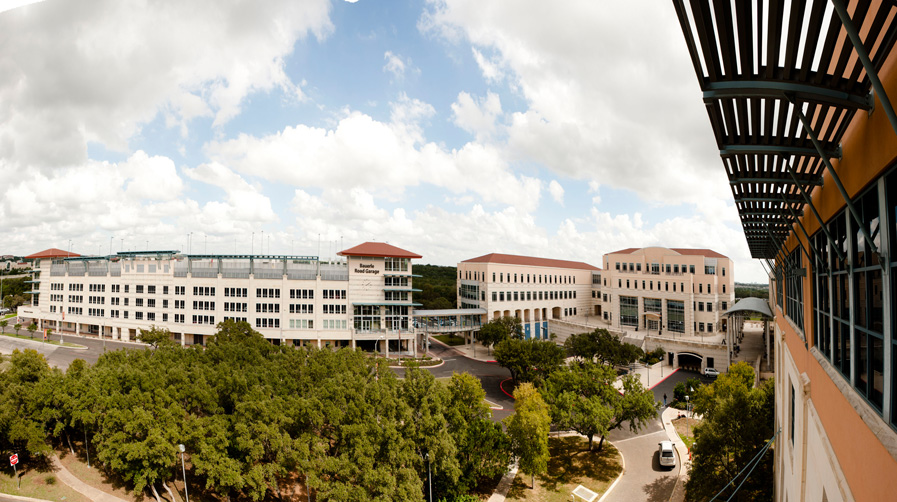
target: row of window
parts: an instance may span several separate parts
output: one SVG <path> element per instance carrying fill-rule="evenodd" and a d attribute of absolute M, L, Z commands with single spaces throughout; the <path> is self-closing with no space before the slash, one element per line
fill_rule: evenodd
<path fill-rule="evenodd" d="M 648 280 L 641 280 L 641 288 L 639 288 L 639 280 L 635 280 L 625 279 L 625 289 L 631 289 L 654 290 L 654 281 Z M 663 281 L 663 291 L 670 291 L 670 284 L 672 284 L 672 291 L 677 293 L 677 283 L 673 282 Z M 697 283 L 697 294 L 704 294 L 705 289 L 703 283 Z M 726 284 L 721 284 L 720 290 L 721 294 L 727 294 L 727 289 Z M 680 282 L 678 292 L 685 292 L 684 282 Z M 624 287 L 622 278 L 618 278 L 618 288 L 621 289 Z M 706 290 L 707 294 L 712 294 L 711 284 L 707 284 Z M 661 291 L 661 281 L 657 281 L 657 291 Z M 695 285 L 693 282 L 692 287 L 692 293 L 695 293 Z"/>
<path fill-rule="evenodd" d="M 695 265 L 688 265 L 651 263 L 649 268 L 646 264 L 645 269 L 652 274 L 660 274 L 662 269 L 667 274 L 685 274 L 687 269 L 689 274 L 695 274 Z M 623 272 L 642 272 L 642 263 L 637 263 L 615 262 L 615 270 Z M 704 273 L 707 275 L 716 275 L 716 267 L 713 265 L 704 265 Z M 722 276 L 726 276 L 726 271 L 725 267 L 721 267 Z"/>
<path fill-rule="evenodd" d="M 499 292 L 492 291 L 492 301 L 529 301 L 556 300 L 577 299 L 576 291 L 551 291 Z"/>
<path fill-rule="evenodd" d="M 862 224 L 857 224 L 848 211 L 842 210 L 825 223 L 831 239 L 821 229 L 810 238 L 812 246 L 805 251 L 812 256 L 808 264 L 800 247 L 792 251 L 776 268 L 775 300 L 778 306 L 784 309 L 786 317 L 800 330 L 804 329 L 804 301 L 811 302 L 813 319 L 812 342 L 820 352 L 869 403 L 881 416 L 889 415 L 891 426 L 897 428 L 897 370 L 897 337 L 891 336 L 889 345 L 884 334 L 885 316 L 897 311 L 897 262 L 893 259 L 888 263 L 880 263 L 878 254 L 873 253 L 864 235 L 863 228 L 881 254 L 887 249 L 893 257 L 897 249 L 897 171 L 892 171 L 887 177 L 883 177 L 852 201 Z M 813 270 L 809 295 L 803 290 L 807 266 Z M 891 395 L 891 408 L 886 414 L 884 408 L 886 387 Z M 889 309 L 884 306 L 884 289 L 889 287 L 891 292 Z M 885 361 L 890 353 L 890 375 L 885 375 Z M 885 275 L 882 267 L 890 267 L 890 273 Z"/>
<path fill-rule="evenodd" d="M 508 283 L 518 283 L 518 274 L 520 283 L 553 284 L 576 284 L 575 276 L 569 275 L 536 274 L 498 273 L 492 272 L 492 282 L 504 283 L 506 278 Z M 478 280 L 485 281 L 481 276 L 485 274 L 474 272 L 474 280 Z M 459 278 L 461 273 L 459 270 Z"/>

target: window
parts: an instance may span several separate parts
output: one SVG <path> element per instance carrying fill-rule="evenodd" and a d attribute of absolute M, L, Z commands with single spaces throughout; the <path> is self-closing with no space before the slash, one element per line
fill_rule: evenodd
<path fill-rule="evenodd" d="M 638 297 L 620 296 L 620 319 L 621 325 L 628 326 L 638 326 Z"/>
<path fill-rule="evenodd" d="M 683 301 L 667 300 L 667 310 L 666 314 L 667 324 L 667 329 L 672 332 L 683 333 L 685 332 L 684 323 L 684 314 L 685 310 Z"/>
<path fill-rule="evenodd" d="M 289 304 L 289 312 L 292 314 L 300 314 L 298 313 L 307 314 L 314 314 L 314 304 Z"/>
<path fill-rule="evenodd" d="M 276 288 L 257 288 L 256 294 L 256 298 L 280 298 L 280 289 Z"/>
<path fill-rule="evenodd" d="M 698 302 L 698 311 L 703 312 L 704 310 L 704 302 Z"/>
<path fill-rule="evenodd" d="M 193 288 L 193 296 L 215 296 L 215 287 L 207 287 L 199 286 Z"/>
<path fill-rule="evenodd" d="M 147 286 L 147 294 L 156 294 L 156 286 L 154 285 L 151 285 Z"/>
<path fill-rule="evenodd" d="M 707 275 L 715 275 L 715 266 L 709 265 L 705 265 L 704 268 L 704 273 Z"/>
<path fill-rule="evenodd" d="M 174 294 L 177 295 L 185 295 L 185 286 L 175 286 L 174 289 Z"/>
<path fill-rule="evenodd" d="M 290 299 L 314 299 L 314 294 L 316 292 L 312 289 L 290 289 Z M 243 290 L 245 293 L 245 288 Z"/>
<path fill-rule="evenodd" d="M 695 274 L 695 266 L 693 265 L 689 265 L 689 273 L 691 274 Z"/>
<path fill-rule="evenodd" d="M 385 271 L 401 271 L 403 272 L 408 271 L 409 267 L 410 259 L 406 258 L 400 258 L 387 257 L 385 260 Z"/>
<path fill-rule="evenodd" d="M 163 295 L 168 295 L 169 293 L 169 286 L 165 285 L 167 286 L 163 286 Z"/>
<path fill-rule="evenodd" d="M 856 228 L 852 234 L 855 337 L 856 353 L 857 359 L 854 364 L 855 374 L 855 383 L 857 390 L 867 398 L 878 411 L 882 411 L 884 386 L 883 285 L 882 271 L 878 256 L 867 243 L 861 228 Z M 870 236 L 875 248 L 881 249 L 881 232 L 877 186 L 873 187 L 860 197 L 856 204 L 863 226 Z"/>
<path fill-rule="evenodd" d="M 136 285 L 135 288 L 135 293 L 138 294 L 143 294 L 144 292 L 144 286 L 142 285 Z"/>
<path fill-rule="evenodd" d="M 133 304 L 137 307 L 143 307 L 144 302 L 142 298 L 138 298 L 136 299 L 135 300 L 135 304 Z"/>
<path fill-rule="evenodd" d="M 280 313 L 280 304 L 276 303 L 257 303 L 255 313 Z"/>
<path fill-rule="evenodd" d="M 256 328 L 280 328 L 280 320 L 277 318 L 256 318 Z"/>
<path fill-rule="evenodd" d="M 803 276 L 802 251 L 800 247 L 796 247 L 785 259 L 785 286 L 786 308 L 786 315 L 795 325 L 799 330 L 803 331 Z"/>
<path fill-rule="evenodd" d="M 156 300 L 154 299 L 147 299 L 147 307 L 150 308 L 155 308 L 156 304 L 155 306 Z"/>

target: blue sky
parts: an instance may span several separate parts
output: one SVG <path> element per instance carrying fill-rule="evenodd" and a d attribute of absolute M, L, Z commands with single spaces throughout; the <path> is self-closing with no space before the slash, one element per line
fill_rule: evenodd
<path fill-rule="evenodd" d="M 79 2 L 77 7 L 55 0 L 24 5 L 18 0 L 0 6 L 0 74 L 0 174 L 8 182 L 1 186 L 0 225 L 6 238 L 3 253 L 25 254 L 54 246 L 85 254 L 148 247 L 228 253 L 256 251 L 311 254 L 327 255 L 366 240 L 386 241 L 422 254 L 424 263 L 450 264 L 493 251 L 600 263 L 602 254 L 630 246 L 708 247 L 735 259 L 737 281 L 766 281 L 760 264 L 750 259 L 672 5 L 645 0 L 618 3 L 571 1 L 558 4 L 531 0 L 323 1 Z"/>

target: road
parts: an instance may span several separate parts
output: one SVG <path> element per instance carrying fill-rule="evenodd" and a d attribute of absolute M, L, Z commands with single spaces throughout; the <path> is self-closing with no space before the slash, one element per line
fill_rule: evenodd
<path fill-rule="evenodd" d="M 657 502 L 669 500 L 675 485 L 682 459 L 677 458 L 677 467 L 671 470 L 660 467 L 657 453 L 658 443 L 668 439 L 659 416 L 638 433 L 631 432 L 625 424 L 623 429 L 612 431 L 608 439 L 615 445 L 624 457 L 625 465 L 625 473 L 606 499 L 608 502 L 642 500 Z M 696 373 L 680 370 L 668 376 L 652 388 L 656 401 L 662 403 L 664 394 L 668 395 L 668 401 L 672 400 L 673 390 L 676 384 L 695 376 L 705 383 L 714 381 Z"/>
<path fill-rule="evenodd" d="M 73 343 L 87 347 L 86 349 L 78 349 L 48 344 L 40 342 L 6 336 L 0 336 L 0 354 L 10 354 L 15 350 L 34 349 L 45 356 L 50 366 L 54 366 L 64 370 L 76 359 L 82 359 L 91 364 L 95 363 L 104 351 L 119 350 L 126 348 L 144 347 L 143 344 L 105 340 L 105 350 L 103 341 L 96 338 L 78 337 L 66 334 L 62 338 L 67 342 Z M 59 340 L 61 336 L 54 334 L 50 336 L 50 340 Z M 41 334 L 37 331 L 34 338 L 40 338 Z M 23 334 L 28 332 L 22 330 Z M 8 332 L 12 331 L 7 327 Z"/>

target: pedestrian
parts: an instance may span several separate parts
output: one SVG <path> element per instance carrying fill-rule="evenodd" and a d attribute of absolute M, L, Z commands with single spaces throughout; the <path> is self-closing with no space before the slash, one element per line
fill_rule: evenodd
<path fill-rule="evenodd" d="M 663 403 L 666 408 L 667 405 L 667 396 L 665 393 L 663 396 Z"/>

